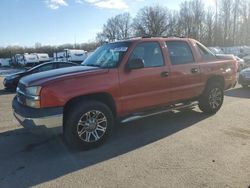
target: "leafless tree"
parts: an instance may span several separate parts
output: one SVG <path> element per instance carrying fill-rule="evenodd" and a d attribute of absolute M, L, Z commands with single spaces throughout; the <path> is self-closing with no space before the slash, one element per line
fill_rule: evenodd
<path fill-rule="evenodd" d="M 221 21 L 221 23 L 223 27 L 223 43 L 224 45 L 228 45 L 231 41 L 231 36 L 232 20 L 232 16 L 231 12 L 232 8 L 232 0 L 221 0 L 220 15 L 222 23 Z"/>
<path fill-rule="evenodd" d="M 180 18 L 179 17 L 179 12 L 177 11 L 171 11 L 169 14 L 169 26 L 167 31 L 167 35 L 170 36 L 181 36 L 182 34 L 180 26 L 182 26 L 179 23 Z"/>
<path fill-rule="evenodd" d="M 169 26 L 168 11 L 166 8 L 163 8 L 159 6 L 155 6 L 151 7 L 145 7 L 140 10 L 139 11 L 134 19 L 133 23 L 133 27 L 135 32 L 135 35 L 140 36 L 146 35 L 155 36 L 162 36 L 167 34 L 168 26 Z"/>
<path fill-rule="evenodd" d="M 107 23 L 103 25 L 103 32 L 98 34 L 98 39 L 103 38 L 107 39 L 109 41 L 119 40 L 123 39 L 128 38 L 130 34 L 131 24 L 131 17 L 129 13 L 123 13 L 125 14 L 120 14 L 116 16 L 109 19 L 108 19 Z"/>
<path fill-rule="evenodd" d="M 202 35 L 202 42 L 208 45 L 209 46 L 213 45 L 214 39 L 214 21 L 215 23 L 214 18 L 214 13 L 210 8 L 206 13 L 204 23 L 204 29 Z"/>
<path fill-rule="evenodd" d="M 180 8 L 179 24 L 181 25 L 183 33 L 184 36 L 195 38 L 199 40 L 201 39 L 203 27 L 203 24 L 205 17 L 204 3 L 200 0 L 194 0 L 190 1 L 185 1 L 181 3 Z"/>

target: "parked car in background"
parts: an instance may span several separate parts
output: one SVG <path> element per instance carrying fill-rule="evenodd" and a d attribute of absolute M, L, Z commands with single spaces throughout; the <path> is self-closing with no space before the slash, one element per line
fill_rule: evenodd
<path fill-rule="evenodd" d="M 66 51 L 68 61 L 69 61 L 81 64 L 87 57 L 87 55 L 86 51 L 82 50 L 68 49 Z"/>
<path fill-rule="evenodd" d="M 242 70 L 239 75 L 238 82 L 241 86 L 242 84 L 242 87 L 246 88 L 247 87 L 250 85 L 250 68 L 245 68 L 247 69 Z"/>
<path fill-rule="evenodd" d="M 242 58 L 245 62 L 245 66 L 248 67 L 250 67 L 250 55 L 248 55 Z"/>
<path fill-rule="evenodd" d="M 13 90 L 15 90 L 17 86 L 20 79 L 25 76 L 32 74 L 46 71 L 56 69 L 63 68 L 67 67 L 78 66 L 78 64 L 69 62 L 47 62 L 49 63 L 44 63 L 36 66 L 32 68 L 25 71 L 19 72 L 6 76 L 3 82 L 4 85 L 6 89 Z"/>
<path fill-rule="evenodd" d="M 0 66 L 10 66 L 11 59 L 9 58 L 0 58 Z"/>
<path fill-rule="evenodd" d="M 51 61 L 50 60 L 49 55 L 46 53 L 34 53 L 34 55 L 36 55 L 39 61 L 39 64 L 43 63 Z"/>
<path fill-rule="evenodd" d="M 22 64 L 25 66 L 31 67 L 35 65 L 39 64 L 39 60 L 37 56 L 38 55 L 25 53 L 23 56 L 23 60 Z"/>
<path fill-rule="evenodd" d="M 12 59 L 14 67 L 15 66 L 24 66 L 23 59 L 23 55 L 21 54 L 15 54 Z"/>
<path fill-rule="evenodd" d="M 224 96 L 224 91 L 235 86 L 236 82 L 236 59 L 228 56 L 218 58 L 204 46 L 196 40 L 185 38 L 142 38 L 133 39 L 106 44 L 97 49 L 93 54 L 86 59 L 82 66 L 49 71 L 45 73 L 39 73 L 22 78 L 18 84 L 17 95 L 13 100 L 12 104 L 14 115 L 22 125 L 31 127 L 42 126 L 49 128 L 61 127 L 65 139 L 71 146 L 87 149 L 96 147 L 103 143 L 110 135 L 116 121 L 126 122 L 139 119 L 174 110 L 192 107 L 198 104 L 201 111 L 210 114 L 216 113 L 222 107 Z"/>
<path fill-rule="evenodd" d="M 12 63 L 15 65 L 17 65 L 29 67 L 35 66 L 42 63 L 49 62 L 50 60 L 49 55 L 46 53 L 34 53 L 28 54 L 30 53 L 25 53 L 23 54 L 16 54 L 13 59 L 14 62 Z"/>
<path fill-rule="evenodd" d="M 208 47 L 208 48 L 212 53 L 216 55 L 217 54 L 224 54 L 224 52 L 221 48 L 217 47 Z"/>
<path fill-rule="evenodd" d="M 246 68 L 245 62 L 244 59 L 242 59 L 237 56 L 234 57 L 236 58 L 238 65 L 238 71 L 240 71 L 244 69 L 245 68 Z"/>
<path fill-rule="evenodd" d="M 57 52 L 53 54 L 54 59 L 58 61 L 67 61 L 74 62 L 80 64 L 87 58 L 87 52 L 83 50 L 73 49 L 66 49 L 62 52 Z"/>

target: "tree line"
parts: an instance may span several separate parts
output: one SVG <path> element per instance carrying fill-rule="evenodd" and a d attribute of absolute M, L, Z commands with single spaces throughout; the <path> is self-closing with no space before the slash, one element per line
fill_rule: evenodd
<path fill-rule="evenodd" d="M 250 0 L 214 0 L 214 7 L 206 8 L 203 0 L 185 0 L 180 5 L 179 11 L 171 10 L 166 7 L 159 6 L 147 6 L 139 10 L 133 19 L 129 13 L 120 14 L 109 19 L 103 26 L 102 32 L 98 33 L 96 37 L 97 41 L 112 41 L 119 40 L 135 36 L 171 36 L 190 37 L 198 40 L 208 46 L 221 46 L 250 45 Z"/>
<path fill-rule="evenodd" d="M 83 49 L 90 52 L 100 45 L 105 42 L 109 42 L 140 36 L 169 36 L 190 37 L 198 40 L 208 46 L 221 46 L 223 47 L 241 45 L 250 45 L 250 0 L 214 0 L 214 7 L 206 8 L 203 0 L 186 0 L 181 3 L 178 11 L 169 9 L 160 5 L 152 6 L 146 6 L 139 10 L 134 18 L 129 13 L 125 13 L 117 15 L 108 19 L 106 23 L 104 24 L 101 32 L 97 34 L 95 42 L 74 45 L 68 44 L 57 46 L 44 46 L 38 45 L 34 47 L 9 46 L 4 48 L 0 48 L 0 58 L 9 57 L 15 54 L 31 53 L 35 52 L 42 53 L 47 53 L 52 57 L 54 52 L 58 52 L 68 48 L 72 48 Z"/>
<path fill-rule="evenodd" d="M 99 45 L 97 42 L 92 42 L 90 43 L 74 44 L 65 44 L 57 46 L 52 46 L 48 45 L 44 46 L 40 45 L 35 45 L 35 47 L 24 47 L 16 45 L 14 46 L 0 47 L 0 58 L 8 58 L 12 57 L 16 54 L 33 53 L 45 53 L 49 54 L 50 57 L 53 57 L 53 53 L 57 52 L 61 52 L 65 49 L 80 49 L 84 50 L 88 52 L 95 50 Z"/>

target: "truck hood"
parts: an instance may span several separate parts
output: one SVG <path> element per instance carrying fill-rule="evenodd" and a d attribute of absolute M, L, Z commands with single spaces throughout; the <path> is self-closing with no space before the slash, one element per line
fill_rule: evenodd
<path fill-rule="evenodd" d="M 28 87 L 29 86 L 41 86 L 50 82 L 51 81 L 55 80 L 66 79 L 70 77 L 77 76 L 83 76 L 94 75 L 107 72 L 109 70 L 107 69 L 101 69 L 96 67 L 88 66 L 74 66 L 72 67 L 62 68 L 33 74 L 24 77 L 20 80 L 20 84 L 21 83 Z"/>

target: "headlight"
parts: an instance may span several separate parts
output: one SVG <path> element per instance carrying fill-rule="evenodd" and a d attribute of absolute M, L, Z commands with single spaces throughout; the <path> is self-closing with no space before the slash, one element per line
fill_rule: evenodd
<path fill-rule="evenodd" d="M 33 108 L 40 108 L 40 100 L 26 99 L 26 105 Z"/>
<path fill-rule="evenodd" d="M 31 87 L 27 87 L 26 90 L 25 95 L 26 99 L 25 102 L 27 106 L 34 108 L 40 108 L 40 95 L 41 87 L 39 86 L 35 86 Z"/>
<path fill-rule="evenodd" d="M 35 96 L 39 96 L 40 94 L 41 87 L 39 86 L 35 86 L 31 87 L 27 87 L 26 90 L 26 94 L 28 95 Z"/>

